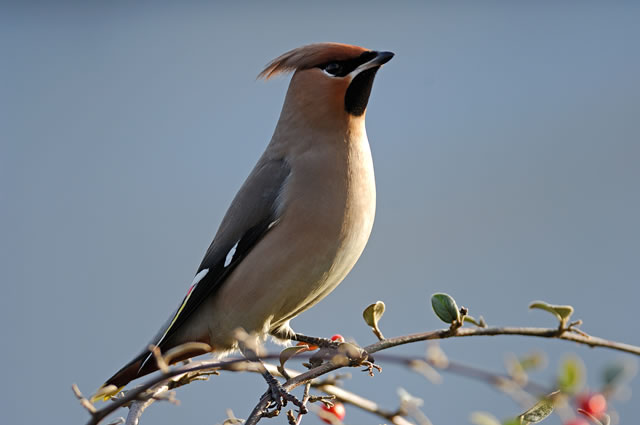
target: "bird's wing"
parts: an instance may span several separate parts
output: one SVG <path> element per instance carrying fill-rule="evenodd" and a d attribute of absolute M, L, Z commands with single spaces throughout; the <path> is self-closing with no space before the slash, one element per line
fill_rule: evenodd
<path fill-rule="evenodd" d="M 278 221 L 282 209 L 279 203 L 279 196 L 290 172 L 290 167 L 284 159 L 269 159 L 262 157 L 237 194 L 227 212 L 213 241 L 208 249 L 191 286 L 177 311 L 154 340 L 154 344 L 162 349 L 165 344 L 209 295 L 222 285 L 226 279 L 257 243 Z"/>

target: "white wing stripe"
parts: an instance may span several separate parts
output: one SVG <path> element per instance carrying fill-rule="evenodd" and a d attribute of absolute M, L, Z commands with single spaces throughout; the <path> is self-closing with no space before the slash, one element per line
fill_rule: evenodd
<path fill-rule="evenodd" d="M 239 241 L 235 243 L 235 244 L 230 250 L 227 255 L 225 259 L 224 267 L 227 267 L 231 262 L 232 261 L 239 243 Z"/>
<path fill-rule="evenodd" d="M 198 273 L 195 276 L 191 286 L 193 286 L 192 287 L 196 285 L 205 277 L 209 270 L 208 268 L 202 270 Z"/>

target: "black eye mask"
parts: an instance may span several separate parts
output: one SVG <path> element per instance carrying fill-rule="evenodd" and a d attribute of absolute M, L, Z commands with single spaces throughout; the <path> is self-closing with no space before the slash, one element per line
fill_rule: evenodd
<path fill-rule="evenodd" d="M 329 62 L 318 65 L 316 67 L 321 69 L 331 75 L 337 77 L 343 77 L 349 74 L 359 66 L 373 59 L 377 56 L 377 53 L 372 51 L 368 51 L 355 58 L 346 60 Z"/>

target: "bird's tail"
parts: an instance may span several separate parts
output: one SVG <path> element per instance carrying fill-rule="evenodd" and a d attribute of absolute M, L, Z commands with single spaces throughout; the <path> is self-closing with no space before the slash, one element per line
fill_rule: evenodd
<path fill-rule="evenodd" d="M 102 400 L 107 401 L 116 394 L 131 381 L 138 378 L 158 370 L 156 362 L 152 361 L 144 362 L 150 356 L 150 351 L 146 350 L 139 355 L 120 369 L 100 387 L 92 397 L 91 402 Z"/>
<path fill-rule="evenodd" d="M 157 362 L 153 360 L 151 351 L 145 350 L 128 363 L 117 372 L 102 385 L 91 398 L 91 402 L 102 400 L 106 401 L 118 393 L 125 386 L 133 380 L 157 371 L 159 368 Z M 196 356 L 211 352 L 211 348 L 208 344 L 200 342 L 189 342 L 176 347 L 173 345 L 168 345 L 165 358 L 168 364 L 173 364 L 190 358 Z"/>

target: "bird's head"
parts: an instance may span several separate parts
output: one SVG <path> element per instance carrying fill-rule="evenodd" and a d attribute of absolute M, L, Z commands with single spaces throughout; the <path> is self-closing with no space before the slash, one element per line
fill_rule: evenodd
<path fill-rule="evenodd" d="M 318 43 L 297 48 L 282 55 L 270 62 L 258 77 L 268 79 L 276 75 L 289 72 L 294 72 L 287 94 L 281 119 L 303 119 L 307 125 L 320 125 L 358 120 L 364 117 L 374 78 L 378 69 L 395 55 L 390 52 L 369 50 L 362 47 L 336 43 Z"/>

